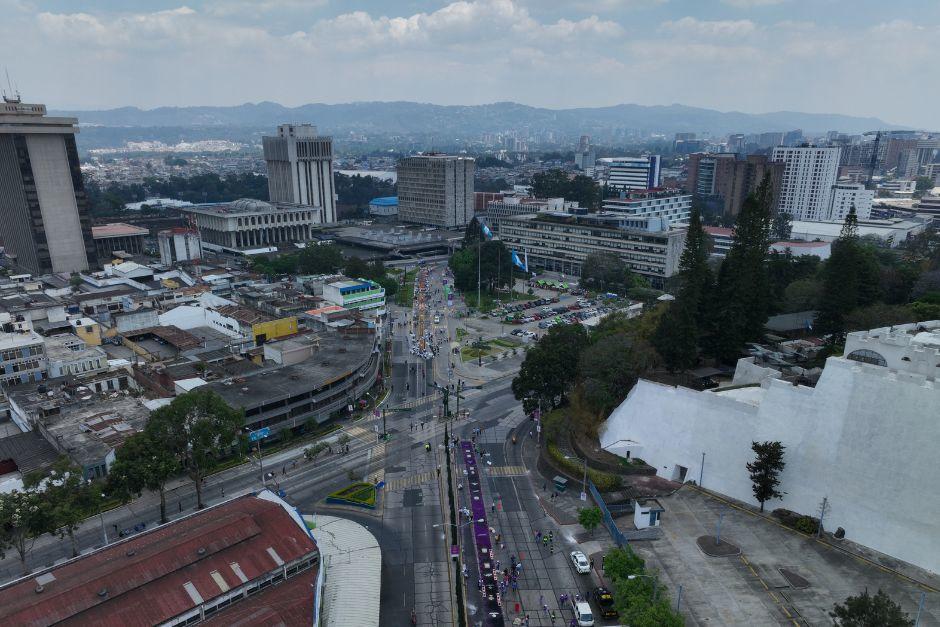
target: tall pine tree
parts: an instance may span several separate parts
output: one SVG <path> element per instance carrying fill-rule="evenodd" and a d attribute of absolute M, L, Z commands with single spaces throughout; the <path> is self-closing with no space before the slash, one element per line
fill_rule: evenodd
<path fill-rule="evenodd" d="M 706 349 L 709 354 L 720 361 L 731 362 L 739 356 L 747 342 L 762 339 L 766 320 L 773 306 L 767 264 L 771 232 L 773 193 L 770 177 L 766 175 L 758 189 L 745 199 L 733 231 L 732 244 L 719 272 L 718 280 L 708 317 L 710 326 Z"/>
<path fill-rule="evenodd" d="M 696 363 L 701 332 L 700 325 L 707 313 L 706 296 L 711 291 L 713 279 L 708 263 L 709 241 L 703 228 L 699 208 L 693 205 L 684 249 L 680 259 L 678 279 L 679 287 L 676 298 L 660 321 L 653 338 L 654 345 L 669 370 L 674 372 L 691 367 Z"/>
<path fill-rule="evenodd" d="M 816 320 L 817 329 L 823 334 L 828 334 L 831 345 L 842 344 L 846 331 L 846 316 L 858 307 L 871 304 L 877 300 L 879 295 L 879 267 L 872 253 L 859 241 L 857 216 L 853 205 L 846 217 L 840 236 L 832 245 L 831 254 L 823 269 L 823 280 L 824 286 Z"/>

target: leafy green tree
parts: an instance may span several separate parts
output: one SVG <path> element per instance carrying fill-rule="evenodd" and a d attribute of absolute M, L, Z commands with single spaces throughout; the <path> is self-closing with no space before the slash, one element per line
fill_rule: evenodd
<path fill-rule="evenodd" d="M 304 456 L 308 461 L 312 461 L 316 459 L 320 454 L 328 449 L 329 445 L 325 442 L 320 441 L 304 450 Z"/>
<path fill-rule="evenodd" d="M 848 597 L 843 603 L 834 605 L 833 610 L 829 613 L 835 624 L 841 627 L 909 627 L 915 624 L 901 608 L 899 604 L 894 601 L 884 592 L 880 588 L 874 596 L 869 595 L 867 588 L 862 594 Z"/>
<path fill-rule="evenodd" d="M 28 477 L 24 480 L 24 486 L 38 490 L 41 494 L 48 516 L 49 529 L 58 531 L 60 538 L 68 536 L 71 548 L 71 556 L 75 558 L 78 554 L 74 533 L 83 521 L 94 511 L 101 500 L 101 486 L 85 479 L 80 468 L 71 463 L 68 457 L 64 456 L 57 460 L 40 479 L 36 476 Z"/>
<path fill-rule="evenodd" d="M 193 482 L 196 492 L 198 509 L 203 509 L 202 490 L 205 477 L 219 462 L 221 458 L 244 447 L 244 416 L 242 411 L 233 409 L 213 391 L 203 388 L 197 389 L 175 398 L 172 403 L 154 411 L 144 431 L 153 439 L 164 442 L 174 452 L 182 468 Z"/>
<path fill-rule="evenodd" d="M 772 188 L 768 175 L 756 191 L 747 197 L 738 216 L 734 229 L 731 247 L 719 271 L 717 286 L 712 301 L 707 347 L 710 354 L 718 360 L 728 362 L 736 359 L 747 342 L 760 340 L 763 335 L 764 324 L 771 310 L 772 302 L 768 279 L 767 262 L 771 222 Z"/>
<path fill-rule="evenodd" d="M 680 258 L 678 279 L 679 287 L 676 300 L 671 303 L 656 328 L 653 343 L 668 369 L 673 372 L 691 367 L 697 362 L 698 348 L 708 310 L 707 305 L 710 292 L 713 288 L 713 278 L 708 262 L 710 244 L 703 228 L 698 207 L 693 207 L 690 218 L 685 247 Z"/>
<path fill-rule="evenodd" d="M 923 320 L 931 318 L 918 318 L 912 305 L 890 305 L 883 303 L 875 303 L 870 305 L 856 308 L 844 317 L 844 328 L 845 332 L 859 331 L 886 327 L 894 325 L 910 323 L 919 319 Z"/>
<path fill-rule="evenodd" d="M 873 252 L 858 241 L 857 217 L 853 206 L 846 218 L 840 237 L 832 245 L 832 252 L 823 269 L 823 277 L 824 287 L 820 301 L 816 324 L 821 333 L 830 335 L 830 343 L 834 345 L 841 343 L 846 331 L 846 316 L 859 307 L 872 304 L 878 298 L 879 282 L 879 269 Z"/>
<path fill-rule="evenodd" d="M 593 536 L 593 533 L 596 528 L 601 522 L 603 517 L 600 509 L 597 506 L 589 508 L 581 508 L 578 512 L 578 523 Z"/>
<path fill-rule="evenodd" d="M 816 309 L 822 294 L 823 286 L 819 280 L 809 278 L 796 280 L 787 285 L 784 292 L 783 307 L 783 311 L 788 313 L 812 310 Z"/>
<path fill-rule="evenodd" d="M 18 554 L 22 575 L 30 573 L 25 561 L 38 536 L 52 529 L 52 519 L 43 494 L 33 487 L 0 494 L 0 558 L 5 557 L 5 550 L 12 547 Z"/>
<path fill-rule="evenodd" d="M 565 197 L 570 188 L 570 181 L 567 174 L 562 169 L 551 169 L 544 172 L 534 174 L 532 180 L 532 192 L 535 197 L 542 198 Z"/>
<path fill-rule="evenodd" d="M 622 295 L 626 290 L 635 285 L 635 278 L 623 260 L 615 254 L 607 252 L 590 253 L 582 264 L 581 281 L 582 285 L 596 291 L 606 292 L 615 290 Z"/>
<path fill-rule="evenodd" d="M 352 256 L 346 260 L 346 261 L 343 271 L 346 276 L 353 278 L 370 278 L 370 264 L 369 264 L 361 258 L 357 256 Z"/>
<path fill-rule="evenodd" d="M 930 191 L 934 186 L 934 180 L 930 177 L 922 176 L 918 176 L 915 181 L 915 195 L 922 196 L 926 192 Z"/>
<path fill-rule="evenodd" d="M 630 575 L 643 574 L 645 567 L 645 561 L 640 557 L 628 546 L 611 550 L 604 556 L 603 565 L 604 572 L 609 578 L 616 579 L 625 579 Z"/>
<path fill-rule="evenodd" d="M 515 398 L 520 401 L 527 397 L 535 397 L 541 399 L 543 408 L 556 407 L 563 402 L 568 389 L 577 377 L 577 370 L 571 366 L 578 363 L 581 352 L 588 343 L 587 334 L 582 325 L 553 326 L 526 354 L 518 375 L 513 379 L 512 388 Z"/>
<path fill-rule="evenodd" d="M 584 348 L 580 356 L 577 369 L 580 375 L 583 400 L 599 419 L 602 419 L 614 408 L 622 402 L 641 376 L 653 367 L 657 356 L 650 343 L 636 334 L 618 333 Z"/>
<path fill-rule="evenodd" d="M 331 274 L 336 272 L 345 264 L 339 246 L 332 244 L 326 244 L 318 245 L 313 243 L 309 244 L 299 252 L 298 259 L 299 271 L 304 274 Z"/>
<path fill-rule="evenodd" d="M 778 441 L 754 442 L 752 445 L 752 449 L 755 454 L 755 460 L 746 464 L 752 484 L 752 490 L 756 499 L 760 504 L 760 511 L 763 512 L 765 502 L 782 496 L 787 493 L 777 490 L 780 483 L 779 475 L 785 467 L 784 454 L 785 447 Z"/>
<path fill-rule="evenodd" d="M 788 241 L 792 234 L 792 215 L 787 212 L 778 212 L 773 216 L 772 229 L 773 238 L 778 241 Z"/>
<path fill-rule="evenodd" d="M 595 211 L 599 209 L 602 201 L 602 191 L 599 185 L 590 177 L 583 175 L 576 175 L 569 183 L 568 189 L 565 196 L 566 200 L 577 201 L 580 206 L 590 210 Z"/>
<path fill-rule="evenodd" d="M 561 197 L 571 201 L 576 201 L 583 207 L 594 211 L 599 207 L 602 195 L 601 189 L 595 181 L 590 177 L 579 175 L 569 178 L 567 173 L 559 169 L 552 169 L 534 175 L 532 180 L 533 196 L 540 198 L 554 198 Z"/>
<path fill-rule="evenodd" d="M 167 442 L 154 438 L 150 431 L 146 430 L 128 438 L 116 453 L 116 459 L 109 472 L 108 479 L 108 491 L 126 503 L 135 495 L 146 489 L 158 493 L 160 500 L 160 523 L 167 523 L 166 506 L 166 484 L 181 471 L 180 462 L 177 452 L 169 447 Z"/>

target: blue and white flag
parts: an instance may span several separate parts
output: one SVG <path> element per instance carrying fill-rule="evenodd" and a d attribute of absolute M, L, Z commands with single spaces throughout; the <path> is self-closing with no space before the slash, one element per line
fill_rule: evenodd
<path fill-rule="evenodd" d="M 481 221 L 482 230 L 484 237 L 488 240 L 492 240 L 494 237 L 494 235 L 487 225 Z"/>
<path fill-rule="evenodd" d="M 511 253 L 511 259 L 512 263 L 523 270 L 528 271 L 527 264 L 523 263 L 523 262 L 514 250 Z"/>

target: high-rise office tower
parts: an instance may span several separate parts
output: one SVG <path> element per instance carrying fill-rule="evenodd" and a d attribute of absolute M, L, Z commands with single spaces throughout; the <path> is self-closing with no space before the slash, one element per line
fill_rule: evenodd
<path fill-rule="evenodd" d="M 773 162 L 765 155 L 749 155 L 743 158 L 735 153 L 695 153 L 689 156 L 688 171 L 685 189 L 703 201 L 703 210 L 709 215 L 721 215 L 732 218 L 738 215 L 746 197 L 757 190 L 765 177 L 769 175 L 775 210 L 785 164 Z"/>
<path fill-rule="evenodd" d="M 4 97 L 0 110 L 0 232 L 6 252 L 19 267 L 35 274 L 85 271 L 97 264 L 87 199 L 81 174 L 75 139 L 78 128 L 76 118 L 47 117 L 45 105 L 22 103 L 19 98 Z"/>
<path fill-rule="evenodd" d="M 316 126 L 308 124 L 285 124 L 278 126 L 278 135 L 262 137 L 264 158 L 267 164 L 269 195 L 269 201 L 321 207 L 322 223 L 336 223 L 336 208 L 334 190 L 332 156 L 332 137 L 318 135 Z"/>
<path fill-rule="evenodd" d="M 606 158 L 599 160 L 608 166 L 607 187 L 616 191 L 641 190 L 659 187 L 660 183 L 660 155 L 652 155 L 645 157 L 634 158 L 630 157 Z"/>
<path fill-rule="evenodd" d="M 778 211 L 788 213 L 796 220 L 818 221 L 827 219 L 830 211 L 832 190 L 837 180 L 841 148 L 837 147 L 778 147 L 773 150 L 772 160 L 785 163 L 778 205 Z"/>
<path fill-rule="evenodd" d="M 475 159 L 439 154 L 428 154 L 403 158 L 397 164 L 397 181 L 399 221 L 445 227 L 463 226 L 474 216 L 474 179 Z"/>

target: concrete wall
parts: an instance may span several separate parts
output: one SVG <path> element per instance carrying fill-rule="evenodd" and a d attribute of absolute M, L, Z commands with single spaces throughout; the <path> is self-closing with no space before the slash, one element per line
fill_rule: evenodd
<path fill-rule="evenodd" d="M 43 222 L 54 272 L 75 272 L 88 270 L 88 262 L 69 164 L 64 138 L 58 135 L 37 135 L 27 136 L 30 159 L 43 218 Z"/>
<path fill-rule="evenodd" d="M 787 447 L 780 488 L 788 493 L 781 499 L 766 503 L 769 509 L 781 507 L 818 517 L 820 502 L 828 496 L 831 508 L 824 526 L 830 530 L 843 526 L 848 539 L 934 572 L 940 572 L 940 493 L 935 487 L 936 443 L 940 441 L 940 424 L 936 410 L 940 405 L 940 387 L 925 377 L 830 357 L 816 388 L 798 387 L 777 379 L 763 382 L 763 387 L 736 390 L 740 400 L 712 392 L 701 392 L 641 381 L 601 428 L 601 445 L 616 451 L 619 442 L 636 441 L 629 446 L 664 478 L 675 478 L 678 465 L 688 469 L 686 480 L 698 480 L 705 452 L 703 486 L 739 500 L 755 504 L 745 464 L 753 459 L 751 441 L 779 440 Z"/>

